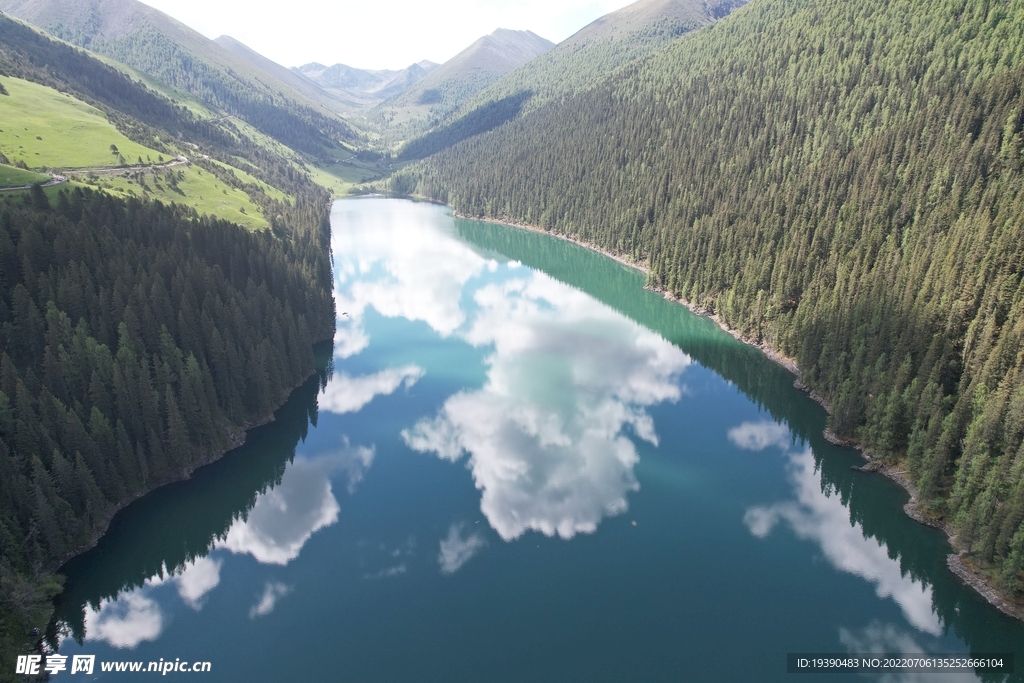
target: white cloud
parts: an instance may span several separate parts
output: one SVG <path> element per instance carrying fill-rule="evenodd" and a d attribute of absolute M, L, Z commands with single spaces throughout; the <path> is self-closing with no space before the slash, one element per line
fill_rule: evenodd
<path fill-rule="evenodd" d="M 765 539 L 780 520 L 789 522 L 799 537 L 815 541 L 831 564 L 837 569 L 863 578 L 875 585 L 875 591 L 879 598 L 891 598 L 898 604 L 908 622 L 918 630 L 933 635 L 940 635 L 943 631 L 942 625 L 932 606 L 932 587 L 903 573 L 898 560 L 890 558 L 887 546 L 877 539 L 866 537 L 860 524 L 851 524 L 848 510 L 837 495 L 827 496 L 820 489 L 820 474 L 816 471 L 813 454 L 809 448 L 790 454 L 792 480 L 796 489 L 796 500 L 747 510 L 744 521 L 753 535 Z"/>
<path fill-rule="evenodd" d="M 425 371 L 414 365 L 410 365 L 400 368 L 390 368 L 371 375 L 356 377 L 351 377 L 342 373 L 334 376 L 318 398 L 318 409 L 339 414 L 357 412 L 379 395 L 391 395 L 399 386 L 412 387 L 423 375 Z"/>
<path fill-rule="evenodd" d="M 728 431 L 728 439 L 741 449 L 760 451 L 772 446 L 786 449 L 792 442 L 788 428 L 768 420 L 759 422 L 746 422 Z"/>
<path fill-rule="evenodd" d="M 602 518 L 627 510 L 626 494 L 640 488 L 632 470 L 640 457 L 626 430 L 655 445 L 659 441 L 646 407 L 660 402 L 677 400 L 682 392 L 676 378 L 692 361 L 676 347 L 586 295 L 539 272 L 521 279 L 483 287 L 474 294 L 478 309 L 463 337 L 474 346 L 492 347 L 486 384 L 481 390 L 460 392 L 448 399 L 435 418 L 422 420 L 402 435 L 411 448 L 455 461 L 468 452 L 475 483 L 482 490 L 481 509 L 494 529 L 507 541 L 530 529 L 565 538 L 594 531 Z"/>
<path fill-rule="evenodd" d="M 465 317 L 460 305 L 461 290 L 467 281 L 485 269 L 486 260 L 466 245 L 439 228 L 433 211 L 446 211 L 440 206 L 425 212 L 423 205 L 398 203 L 372 199 L 361 199 L 350 202 L 336 202 L 332 211 L 332 225 L 345 225 L 345 229 L 333 231 L 332 247 L 335 258 L 335 298 L 339 311 L 349 312 L 349 325 L 358 325 L 368 306 L 386 317 L 423 321 L 441 336 L 449 336 L 463 324 Z M 347 212 L 356 212 L 359 220 L 346 220 Z"/>
<path fill-rule="evenodd" d="M 467 454 L 476 485 L 482 491 L 481 508 L 490 523 L 506 541 L 531 530 L 565 538 L 595 530 L 601 518 L 627 510 L 627 494 L 639 488 L 633 470 L 639 457 L 632 436 L 656 445 L 659 437 L 647 408 L 661 402 L 678 400 L 683 392 L 677 377 L 692 361 L 677 347 L 585 294 L 542 274 L 486 258 L 442 227 L 435 212 L 444 213 L 446 208 L 374 199 L 337 202 L 333 208 L 336 300 L 353 324 L 360 324 L 369 307 L 384 316 L 424 322 L 440 337 L 457 337 L 489 353 L 485 387 L 452 395 L 434 417 L 421 420 L 402 434 L 409 447 L 454 461 Z M 410 373 L 334 381 L 321 405 L 329 410 L 361 406 L 378 392 L 394 391 L 400 383 L 417 379 Z M 482 286 L 482 274 L 492 272 L 487 280 L 507 280 Z"/>
<path fill-rule="evenodd" d="M 863 629 L 855 631 L 845 628 L 839 628 L 840 641 L 847 649 L 849 653 L 859 655 L 896 653 L 907 654 L 927 654 L 928 650 L 917 642 L 912 635 L 897 628 L 893 625 L 874 621 Z M 886 683 L 928 683 L 936 680 L 935 673 L 913 672 L 879 674 L 876 680 Z M 965 683 L 980 680 L 971 672 L 947 672 L 942 674 L 941 680 L 956 683 Z"/>
<path fill-rule="evenodd" d="M 218 540 L 213 547 L 226 549 L 238 554 L 250 554 L 260 563 L 284 565 L 297 557 L 303 546 L 315 532 L 336 522 L 340 508 L 333 494 L 331 475 L 338 472 L 346 474 L 348 491 L 352 493 L 372 463 L 375 452 L 373 447 L 351 446 L 347 437 L 342 437 L 342 447 L 336 451 L 320 455 L 313 459 L 299 455 L 288 467 L 278 485 L 259 494 L 253 507 L 244 518 L 236 519 L 223 538 Z"/>
<path fill-rule="evenodd" d="M 340 471 L 346 473 L 348 480 L 347 489 L 350 494 L 354 492 L 357 484 L 361 482 L 366 472 L 372 464 L 376 450 L 372 447 L 350 447 L 348 437 L 343 437 L 344 446 L 340 451 L 326 456 L 322 455 L 317 458 L 316 463 L 326 468 L 328 472 Z"/>
<path fill-rule="evenodd" d="M 238 554 L 250 554 L 260 563 L 284 565 L 296 557 L 307 540 L 318 530 L 336 522 L 340 509 L 332 491 L 331 484 L 324 466 L 297 457 L 285 472 L 279 485 L 258 495 L 256 502 L 245 519 L 237 519 L 229 529 L 224 538 L 216 543 L 216 547 L 222 547 Z"/>
<path fill-rule="evenodd" d="M 154 641 L 159 637 L 163 626 L 163 617 L 158 603 L 146 594 L 147 588 L 141 587 L 129 591 L 120 593 L 115 600 L 102 600 L 97 611 L 90 605 L 85 606 L 85 641 L 103 641 L 115 648 L 124 649 L 133 649 L 142 641 Z"/>
<path fill-rule="evenodd" d="M 390 578 L 402 575 L 407 572 L 407 568 L 405 564 L 402 564 L 385 568 L 374 574 L 368 574 L 364 575 L 364 579 L 377 579 Z"/>
<path fill-rule="evenodd" d="M 348 324 L 343 321 L 337 329 L 334 338 L 334 345 L 333 354 L 335 358 L 342 359 L 348 358 L 358 354 L 366 348 L 369 344 L 369 338 L 365 330 L 355 324 Z"/>
<path fill-rule="evenodd" d="M 204 596 L 219 584 L 222 560 L 204 556 L 187 563 L 173 578 L 177 586 L 180 597 L 191 607 L 197 611 L 201 609 Z"/>
<path fill-rule="evenodd" d="M 486 539 L 478 532 L 474 532 L 463 538 L 461 534 L 464 524 L 451 524 L 447 538 L 440 541 L 440 551 L 438 557 L 441 573 L 446 574 L 452 574 L 464 565 L 486 545 Z"/>
<path fill-rule="evenodd" d="M 271 613 L 274 609 L 278 600 L 292 591 L 292 588 L 282 583 L 276 582 L 267 582 L 263 593 L 259 601 L 249 610 L 249 618 L 253 619 L 257 616 L 265 616 Z"/>

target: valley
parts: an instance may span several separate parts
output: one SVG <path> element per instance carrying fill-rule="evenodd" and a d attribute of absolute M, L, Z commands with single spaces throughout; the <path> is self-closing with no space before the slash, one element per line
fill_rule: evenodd
<path fill-rule="evenodd" d="M 559 670 L 563 678 L 677 680 L 688 655 L 743 638 L 753 653 L 713 674 L 712 680 L 778 680 L 788 675 L 772 658 L 795 652 L 1005 653 L 1021 655 L 1024 594 L 1024 9 L 1013 1 L 645 0 L 621 6 L 553 42 L 525 28 L 495 28 L 441 61 L 419 59 L 402 68 L 364 68 L 349 58 L 279 64 L 230 34 L 203 33 L 137 0 L 0 0 L 0 658 L 98 653 L 107 660 L 161 656 L 168 646 L 219 663 L 220 681 L 282 677 L 306 625 L 365 649 L 341 657 L 364 680 L 412 680 L 426 661 L 440 680 L 520 680 Z M 391 628 L 406 613 L 397 657 L 385 664 L 367 640 Z M 1024 674 L 968 670 L 968 680 L 1024 680 Z M 462 623 L 475 630 L 464 646 L 444 647 Z M 478 611 L 491 599 L 508 622 Z M 323 667 L 307 661 L 302 676 L 322 677 Z M 529 662 L 510 660 L 512 650 L 537 653 Z M 36 680 L 6 668 L 0 680 Z M 327 606 L 359 617 L 327 619 Z"/>

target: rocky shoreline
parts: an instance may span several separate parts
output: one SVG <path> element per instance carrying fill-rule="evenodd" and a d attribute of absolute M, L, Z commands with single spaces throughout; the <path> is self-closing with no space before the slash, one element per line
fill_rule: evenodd
<path fill-rule="evenodd" d="M 855 442 L 845 439 L 827 429 L 823 432 L 824 438 L 834 445 L 855 449 L 868 463 L 858 470 L 869 472 L 877 472 L 898 484 L 910 494 L 910 500 L 904 505 L 904 512 L 912 519 L 926 526 L 942 530 L 947 536 L 951 545 L 957 552 L 947 556 L 947 566 L 962 582 L 974 590 L 993 606 L 1009 616 L 1024 621 L 1024 606 L 1015 602 L 1005 593 L 991 584 L 987 576 L 971 565 L 967 554 L 957 548 L 955 529 L 943 521 L 929 517 L 919 508 L 917 490 L 905 471 L 886 464 L 874 457 L 860 445 Z M 703 307 L 664 291 L 645 287 L 660 294 L 670 301 L 684 306 L 693 313 L 711 319 L 721 329 L 743 343 L 758 348 L 767 357 L 795 375 L 794 387 L 804 392 L 831 414 L 832 410 L 830 401 L 816 392 L 801 381 L 801 372 L 795 360 L 785 356 L 765 343 L 748 337 L 724 323 L 718 315 Z M 647 274 L 649 270 L 641 265 L 576 239 L 537 227 L 498 219 L 482 218 L 460 214 L 452 208 L 453 215 L 460 218 L 485 221 L 545 234 L 597 252 L 616 261 L 621 264 Z"/>

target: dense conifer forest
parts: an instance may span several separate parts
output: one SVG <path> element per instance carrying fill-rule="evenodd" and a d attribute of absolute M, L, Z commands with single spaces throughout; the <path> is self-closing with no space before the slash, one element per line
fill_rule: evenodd
<path fill-rule="evenodd" d="M 240 442 L 243 429 L 268 417 L 292 390 L 314 371 L 312 343 L 332 337 L 334 326 L 329 234 L 329 193 L 313 184 L 299 166 L 249 139 L 228 121 L 200 121 L 184 108 L 85 53 L 0 15 L 0 72 L 64 91 L 101 109 L 125 136 L 158 150 L 171 151 L 171 140 L 196 152 L 192 162 L 230 186 L 243 190 L 259 207 L 271 228 L 255 232 L 175 204 L 121 199 L 81 188 L 0 196 L 0 654 L 5 662 L 39 644 L 61 582 L 55 571 L 63 560 L 90 542 L 120 506 L 161 483 L 176 479 Z M 231 166 L 285 194 L 276 200 L 259 183 L 240 180 Z"/>
<path fill-rule="evenodd" d="M 189 208 L 121 200 L 90 191 L 61 192 L 53 206 L 38 186 L 24 200 L 7 198 L 0 206 L 0 577 L 11 630 L 30 625 L 56 585 L 44 576 L 73 551 L 88 543 L 120 505 L 156 485 L 177 478 L 238 442 L 242 429 L 268 416 L 293 388 L 313 372 L 312 342 L 332 336 L 334 318 L 323 203 L 296 204 L 277 231 L 251 232 L 233 224 L 195 215 Z"/>
<path fill-rule="evenodd" d="M 720 317 L 725 323 L 799 361 L 804 383 L 831 403 L 831 429 L 908 470 L 925 512 L 954 526 L 957 544 L 1007 589 L 1024 596 L 1024 111 L 1024 5 L 1006 0 L 905 0 L 850 3 L 839 0 L 758 0 L 718 22 L 618 71 L 607 81 L 449 148 L 394 177 L 395 187 L 451 203 L 459 212 L 535 225 L 577 238 L 648 266 L 650 284 Z"/>

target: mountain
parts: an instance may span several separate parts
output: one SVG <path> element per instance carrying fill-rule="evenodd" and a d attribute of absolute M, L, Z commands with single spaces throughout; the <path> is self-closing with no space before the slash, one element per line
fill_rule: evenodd
<path fill-rule="evenodd" d="M 338 100 L 332 97 L 321 88 L 298 75 L 291 70 L 265 57 L 234 38 L 226 35 L 217 37 L 213 42 L 267 75 L 286 85 L 329 111 L 341 111 L 343 108 Z"/>
<path fill-rule="evenodd" d="M 300 67 L 293 67 L 292 71 L 306 78 L 352 107 L 362 109 L 371 107 L 404 91 L 423 78 L 439 65 L 426 59 L 401 70 L 368 70 L 351 67 L 340 63 L 329 67 L 316 63 L 307 64 Z"/>
<path fill-rule="evenodd" d="M 631 5 L 599 18 L 547 52 L 517 68 L 453 109 L 443 112 L 436 128 L 409 142 L 400 152 L 402 158 L 421 158 L 457 141 L 490 129 L 520 114 L 540 106 L 544 103 L 589 86 L 624 64 L 652 53 L 684 34 L 718 20 L 746 2 L 741 0 L 640 0 Z"/>
<path fill-rule="evenodd" d="M 262 132 L 293 148 L 319 158 L 334 157 L 338 140 L 356 138 L 352 129 L 320 101 L 316 101 L 270 73 L 252 64 L 163 13 L 134 0 L 0 0 L 0 10 L 27 21 L 63 39 L 111 58 L 192 94 L 205 104 L 241 118 Z"/>
<path fill-rule="evenodd" d="M 499 83 L 493 91 L 482 95 L 494 99 L 527 88 L 536 93 L 536 104 L 582 87 L 625 63 L 649 54 L 687 33 L 718 20 L 745 4 L 747 0 L 640 0 L 621 9 L 599 18 L 562 42 L 543 59 L 527 65 Z"/>
<path fill-rule="evenodd" d="M 620 69 L 593 87 L 548 103 L 484 134 L 460 142 L 395 176 L 393 186 L 447 202 L 463 214 L 532 225 L 580 240 L 647 266 L 650 285 L 718 317 L 726 325 L 798 363 L 804 384 L 830 407 L 829 427 L 839 438 L 855 440 L 910 482 L 923 515 L 950 525 L 964 558 L 1011 594 L 1024 598 L 1024 267 L 1024 4 L 983 0 L 937 3 L 921 0 L 758 0 L 727 17 Z"/>
<path fill-rule="evenodd" d="M 509 72 L 552 48 L 554 44 L 530 31 L 498 30 L 479 39 L 397 96 L 381 104 L 375 110 L 379 118 L 389 124 L 421 125 L 429 119 L 442 117 L 478 92 Z"/>
<path fill-rule="evenodd" d="M 200 120 L 191 111 L 90 54 L 0 12 L 0 156 L 17 155 L 16 163 L 79 168 L 72 183 L 0 195 L 0 659 L 7 661 L 39 649 L 62 581 L 55 568 L 98 538 L 116 511 L 151 488 L 180 479 L 237 444 L 247 426 L 267 420 L 291 390 L 315 372 L 312 343 L 332 337 L 334 325 L 329 244 L 330 195 L 312 182 L 281 146 L 224 118 Z M 0 681 L 22 681 L 12 667 L 4 667 Z M 246 226 L 219 209 L 230 206 Z"/>

